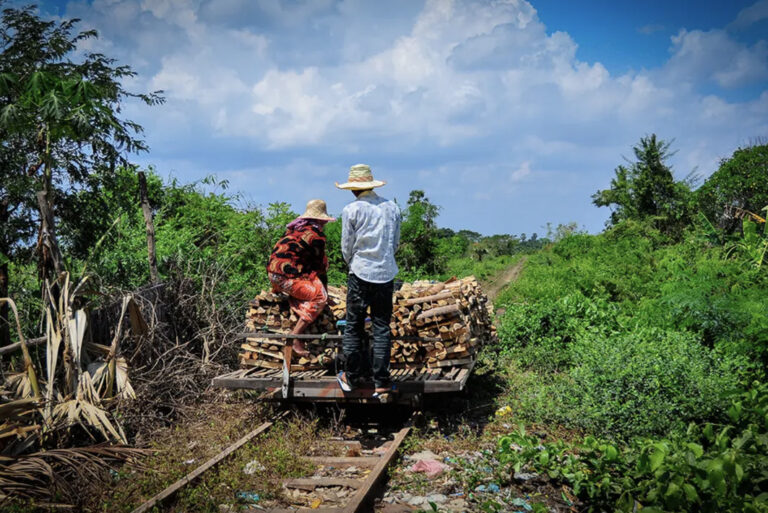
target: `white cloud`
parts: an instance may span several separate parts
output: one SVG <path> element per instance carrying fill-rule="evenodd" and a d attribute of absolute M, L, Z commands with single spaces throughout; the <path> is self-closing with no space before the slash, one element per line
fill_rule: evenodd
<path fill-rule="evenodd" d="M 672 37 L 673 47 L 673 55 L 664 67 L 669 79 L 690 82 L 700 82 L 713 81 L 723 88 L 732 88 L 762 81 L 768 79 L 768 43 L 763 40 L 750 47 L 737 42 L 723 30 L 702 31 L 698 30 L 688 31 L 682 28 L 677 35 Z"/>
<path fill-rule="evenodd" d="M 753 24 L 759 22 L 768 18 L 768 0 L 760 0 L 752 5 L 740 11 L 734 21 L 728 25 L 728 29 L 742 29 L 748 27 Z"/>
<path fill-rule="evenodd" d="M 571 215 L 565 198 L 583 198 L 609 182 L 611 171 L 643 134 L 654 132 L 666 139 L 676 138 L 676 163 L 683 175 L 697 164 L 703 173 L 748 138 L 767 133 L 768 92 L 756 100 L 735 101 L 717 93 L 717 88 L 765 87 L 768 79 L 768 45 L 764 40 L 744 45 L 725 30 L 682 30 L 670 40 L 670 59 L 657 67 L 613 76 L 602 63 L 578 60 L 578 42 L 565 32 L 550 32 L 531 4 L 522 0 L 435 0 L 399 3 L 394 7 L 350 1 L 294 2 L 230 0 L 94 0 L 93 4 L 72 2 L 68 11 L 101 30 L 103 51 L 135 66 L 145 82 L 136 84 L 138 90 L 164 88 L 169 100 L 165 106 L 132 117 L 144 124 L 156 158 L 172 160 L 167 151 L 198 153 L 203 146 L 230 156 L 220 169 L 237 169 L 237 182 L 246 174 L 273 176 L 281 166 L 294 170 L 317 158 L 318 166 L 340 168 L 375 155 L 390 174 L 390 183 L 433 191 L 437 199 L 455 203 L 457 196 L 477 198 L 476 210 L 498 216 L 508 195 L 520 195 L 519 203 L 544 213 L 542 187 L 563 205 L 562 216 Z M 741 12 L 734 23 L 741 26 L 763 19 L 764 0 Z M 271 161 L 255 167 L 238 166 L 235 158 Z M 483 188 L 500 176 L 506 187 Z M 397 196 L 407 197 L 407 190 L 392 187 Z M 571 217 L 549 218 L 552 222 L 568 222 Z M 555 208 L 548 208 L 547 216 L 561 213 Z M 301 182 L 299 188 L 320 185 Z M 450 221 L 450 208 L 442 214 Z"/>
<path fill-rule="evenodd" d="M 519 168 L 514 170 L 510 173 L 509 178 L 510 182 L 515 183 L 520 181 L 531 174 L 530 165 L 530 161 L 526 161 L 521 164 Z"/>

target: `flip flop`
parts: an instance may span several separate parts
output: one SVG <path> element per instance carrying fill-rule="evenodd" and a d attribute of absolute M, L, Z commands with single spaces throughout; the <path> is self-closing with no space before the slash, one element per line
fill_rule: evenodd
<path fill-rule="evenodd" d="M 372 396 L 374 398 L 379 398 L 383 395 L 397 392 L 397 387 L 393 384 L 388 388 L 384 390 L 379 391 L 375 391 Z"/>
<path fill-rule="evenodd" d="M 337 375 L 337 381 L 339 385 L 343 392 L 350 392 L 354 389 L 346 380 L 346 375 L 344 371 L 340 371 Z"/>

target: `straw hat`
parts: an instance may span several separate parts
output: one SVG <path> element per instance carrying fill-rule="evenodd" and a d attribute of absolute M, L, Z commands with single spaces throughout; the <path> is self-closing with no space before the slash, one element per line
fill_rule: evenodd
<path fill-rule="evenodd" d="M 326 202 L 320 199 L 312 199 L 307 203 L 305 212 L 299 217 L 304 218 L 315 219 L 327 221 L 335 221 L 335 218 L 328 215 L 327 211 Z"/>
<path fill-rule="evenodd" d="M 382 186 L 386 184 L 386 182 L 378 180 L 374 180 L 370 167 L 364 164 L 358 164 L 350 167 L 348 182 L 340 184 L 336 182 L 336 187 L 341 189 L 352 190 L 364 190 Z"/>

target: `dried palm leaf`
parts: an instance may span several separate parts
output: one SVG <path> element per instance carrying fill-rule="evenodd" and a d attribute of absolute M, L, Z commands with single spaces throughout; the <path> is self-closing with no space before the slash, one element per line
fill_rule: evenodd
<path fill-rule="evenodd" d="M 90 373 L 82 373 L 75 398 L 70 400 L 62 401 L 55 405 L 52 418 L 53 424 L 68 427 L 79 424 L 91 436 L 91 429 L 98 431 L 105 439 L 125 443 L 126 437 L 120 426 L 112 423 L 107 412 L 100 407 L 100 399 L 91 379 Z"/>
<path fill-rule="evenodd" d="M 50 307 L 46 309 L 46 336 L 47 340 L 46 353 L 46 366 L 48 383 L 46 389 L 46 406 L 44 412 L 45 419 L 50 419 L 52 412 L 54 386 L 57 367 L 59 350 L 62 338 L 60 327 L 54 322 Z"/>
<path fill-rule="evenodd" d="M 33 399 L 20 399 L 4 403 L 0 403 L 0 421 L 5 421 L 9 419 L 14 418 L 29 412 L 33 412 L 37 405 L 37 401 Z"/>
<path fill-rule="evenodd" d="M 66 500 L 76 501 L 79 491 L 73 484 L 76 480 L 72 477 L 91 480 L 103 478 L 105 469 L 113 468 L 115 463 L 123 462 L 147 452 L 143 450 L 121 446 L 98 445 L 98 446 L 51 450 L 14 458 L 0 457 L 0 503 L 11 498 L 24 499 L 44 499 L 49 500 L 61 492 Z"/>
<path fill-rule="evenodd" d="M 30 398 L 34 398 L 34 393 L 28 373 L 11 373 L 6 375 L 6 381 L 5 386 L 12 392 L 15 397 L 23 399 Z"/>
<path fill-rule="evenodd" d="M 123 320 L 128 306 L 133 300 L 132 296 L 128 295 L 123 297 L 121 311 L 116 330 L 110 347 L 110 351 L 106 359 L 108 367 L 108 373 L 105 397 L 113 397 L 114 385 L 116 380 L 117 368 L 116 357 L 119 341 L 122 331 Z"/>
<path fill-rule="evenodd" d="M 116 397 L 122 399 L 135 399 L 136 395 L 128 376 L 128 364 L 124 357 L 119 357 L 115 360 L 116 366 L 116 384 L 118 393 Z M 91 363 L 88 367 L 95 389 L 100 396 L 105 396 L 105 390 L 108 386 L 109 364 L 104 360 Z"/>
<path fill-rule="evenodd" d="M 26 343 L 21 327 L 17 308 L 15 302 L 9 298 L 0 298 L 0 304 L 8 303 L 14 314 L 19 340 L 23 355 L 25 369 L 24 369 L 28 376 L 29 384 L 32 394 L 36 398 L 40 398 L 40 392 L 36 373 Z"/>
<path fill-rule="evenodd" d="M 4 403 L 0 403 L 0 452 L 4 454 L 14 454 L 19 452 L 27 446 L 26 440 L 33 438 L 32 435 L 37 435 L 42 427 L 36 423 L 35 415 L 38 411 L 38 402 L 34 399 L 20 399 Z"/>
<path fill-rule="evenodd" d="M 80 371 L 82 370 L 82 352 L 83 340 L 86 329 L 87 317 L 84 310 L 77 310 L 67 318 L 68 325 L 69 343 L 71 344 L 75 367 Z M 71 311 L 70 308 L 66 308 L 68 313 Z"/>

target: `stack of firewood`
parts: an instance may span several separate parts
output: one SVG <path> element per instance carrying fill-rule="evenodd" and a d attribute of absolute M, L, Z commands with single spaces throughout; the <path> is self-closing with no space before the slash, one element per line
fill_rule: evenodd
<path fill-rule="evenodd" d="M 254 300 L 250 301 L 246 321 L 246 331 L 268 331 L 282 333 L 289 333 L 297 323 L 298 317 L 290 309 L 288 298 L 285 294 L 262 291 Z M 283 359 L 282 352 L 283 341 L 279 339 L 268 339 L 255 335 L 248 338 L 241 346 L 240 360 L 242 365 L 269 368 L 281 368 Z M 308 327 L 306 333 L 310 334 L 337 333 L 336 322 L 346 317 L 346 289 L 330 286 L 328 290 L 330 301 L 315 322 Z M 309 357 L 298 358 L 298 364 L 302 370 L 320 369 L 333 358 L 334 350 L 328 342 L 320 340 L 309 340 L 305 344 L 310 353 Z"/>
<path fill-rule="evenodd" d="M 471 363 L 480 344 L 495 341 L 496 333 L 493 324 L 493 308 L 474 277 L 442 283 L 421 281 L 406 283 L 393 295 L 393 314 L 390 326 L 393 337 L 391 358 L 392 368 L 447 367 L 458 366 Z M 299 319 L 291 312 L 287 296 L 263 291 L 251 302 L 246 321 L 246 330 L 255 332 L 265 330 L 282 333 L 289 333 Z M 240 357 L 242 365 L 281 369 L 283 340 L 262 338 L 256 333 L 242 344 Z M 306 331 L 311 334 L 337 333 L 336 322 L 346 316 L 346 290 L 342 288 L 328 287 L 332 305 L 326 307 L 319 317 Z M 305 341 L 311 356 L 298 359 L 298 365 L 292 365 L 293 370 L 309 370 L 322 368 L 333 360 L 336 350 L 330 341 L 319 339 Z M 397 338 L 420 338 L 433 339 L 428 341 L 397 340 Z"/>
<path fill-rule="evenodd" d="M 410 367 L 424 365 L 428 367 L 449 367 L 471 363 L 480 344 L 495 341 L 496 333 L 493 324 L 493 307 L 473 276 L 463 279 L 440 283 L 422 281 L 404 285 L 396 294 L 392 321 L 390 325 L 394 337 L 406 337 L 411 336 L 438 340 L 426 342 L 392 341 L 391 360 L 394 366 Z"/>

